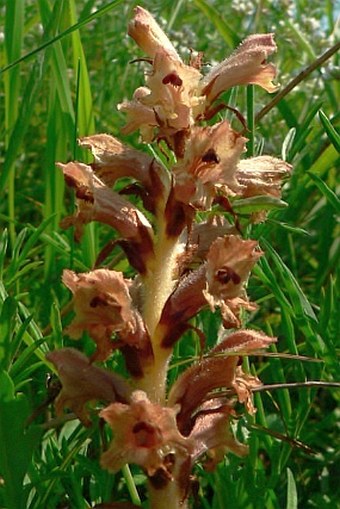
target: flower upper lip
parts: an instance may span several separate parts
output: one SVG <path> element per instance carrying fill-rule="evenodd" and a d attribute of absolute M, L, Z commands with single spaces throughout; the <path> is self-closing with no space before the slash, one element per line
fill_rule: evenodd
<path fill-rule="evenodd" d="M 203 78 L 201 83 L 202 91 L 207 97 L 210 103 L 214 101 L 222 92 L 236 85 L 247 84 L 257 84 L 269 92 L 275 92 L 278 87 L 271 82 L 276 77 L 276 69 L 274 65 L 266 62 L 267 57 L 277 50 L 273 34 L 256 34 L 248 36 L 233 53 L 233 54 L 220 63 L 213 67 L 209 73 Z"/>
<path fill-rule="evenodd" d="M 134 18 L 130 21 L 128 28 L 128 33 L 148 56 L 153 58 L 159 49 L 164 49 L 174 60 L 181 60 L 176 50 L 164 32 L 150 13 L 139 5 L 134 10 L 135 14 Z"/>

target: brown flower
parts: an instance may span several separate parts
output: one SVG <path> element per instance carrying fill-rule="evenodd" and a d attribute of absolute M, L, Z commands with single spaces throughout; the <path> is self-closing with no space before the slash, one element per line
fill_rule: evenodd
<path fill-rule="evenodd" d="M 184 64 L 171 42 L 149 12 L 137 6 L 134 19 L 129 23 L 129 33 L 141 48 L 151 59 L 152 71 L 146 74 L 146 87 L 137 90 L 132 101 L 124 101 L 119 107 L 128 114 L 128 123 L 124 131 L 128 134 L 139 127 L 144 141 L 149 142 L 155 137 L 164 139 L 180 158 L 183 151 L 178 149 L 178 136 L 186 136 L 197 120 L 205 116 L 214 100 L 224 91 L 236 85 L 252 83 L 259 85 L 271 93 L 278 88 L 272 83 L 276 73 L 275 66 L 265 63 L 266 58 L 276 50 L 272 34 L 256 34 L 248 37 L 231 56 L 212 69 L 205 78 L 200 72 L 200 59 L 192 59 L 189 65 Z"/>
<path fill-rule="evenodd" d="M 224 326 L 228 328 L 240 327 L 239 316 L 241 309 L 253 310 L 257 307 L 248 301 L 244 287 L 253 266 L 263 253 L 257 249 L 257 241 L 244 240 L 235 235 L 227 235 L 217 238 L 210 243 L 209 247 L 205 244 L 204 249 L 208 252 L 206 256 L 206 262 L 201 264 L 198 268 L 181 277 L 177 286 L 164 305 L 159 325 L 159 331 L 162 337 L 162 346 L 167 349 L 174 344 L 188 328 L 188 321 L 208 304 L 213 312 L 216 307 L 220 307 Z"/>
<path fill-rule="evenodd" d="M 94 173 L 90 166 L 77 162 L 70 162 L 66 164 L 59 163 L 58 165 L 63 171 L 66 183 L 71 187 L 75 189 L 78 209 L 75 215 L 64 219 L 61 223 L 63 227 L 75 226 L 75 239 L 79 240 L 83 232 L 84 225 L 92 221 L 98 221 L 108 225 L 117 230 L 123 238 L 122 245 L 125 250 L 131 264 L 141 272 L 146 270 L 147 259 L 152 255 L 153 247 L 153 231 L 151 225 L 142 212 L 127 200 L 107 187 Z M 138 245 L 139 251 L 139 257 L 133 255 Z"/>
<path fill-rule="evenodd" d="M 267 336 L 261 332 L 250 330 L 240 330 L 224 337 L 218 345 L 214 348 L 199 362 L 188 369 L 176 380 L 169 393 L 168 406 L 181 405 L 177 417 L 178 429 L 186 436 L 191 433 L 195 420 L 195 415 L 203 403 L 208 400 L 214 390 L 220 388 L 234 388 L 242 404 L 251 398 L 251 387 L 258 386 L 259 381 L 253 377 L 244 374 L 239 366 L 239 355 L 246 355 L 264 348 L 275 342 L 276 338 Z"/>
<path fill-rule="evenodd" d="M 212 126 L 204 127 L 193 127 L 190 138 L 187 142 L 183 157 L 173 168 L 175 179 L 174 192 L 178 201 L 191 204 L 196 208 L 205 210 L 210 208 L 213 200 L 219 190 L 226 188 L 233 194 L 241 189 L 235 175 L 241 154 L 244 152 L 246 139 L 235 132 L 230 126 L 229 121 L 223 121 Z"/>
<path fill-rule="evenodd" d="M 249 354 L 274 342 L 276 338 L 271 338 L 255 331 L 245 330 L 230 335 L 198 363 L 187 370 L 179 377 L 171 389 L 166 407 L 151 403 L 144 392 L 136 391 L 132 394 L 130 404 L 116 402 L 101 411 L 100 415 L 109 423 L 113 431 L 113 439 L 108 450 L 102 456 L 101 463 L 103 467 L 115 472 L 126 463 L 134 463 L 141 466 L 146 472 L 155 488 L 170 482 L 177 481 L 184 498 L 186 498 L 189 485 L 189 475 L 194 462 L 204 454 L 208 454 L 207 468 L 213 468 L 226 452 L 230 451 L 238 455 L 247 454 L 247 447 L 236 440 L 230 428 L 230 418 L 233 414 L 233 397 L 214 395 L 215 389 L 227 389 L 236 393 L 240 401 L 245 403 L 249 411 L 253 411 L 251 399 L 251 388 L 261 383 L 256 378 L 244 374 L 239 366 L 239 354 Z"/>
<path fill-rule="evenodd" d="M 175 150 L 176 144 L 174 138 L 177 132 L 189 130 L 193 125 L 197 116 L 203 112 L 204 98 L 196 96 L 201 75 L 198 70 L 185 64 L 180 60 L 176 59 L 164 49 L 160 49 L 156 52 L 153 62 L 153 71 L 146 78 L 146 87 L 142 87 L 136 90 L 132 101 L 125 101 L 117 107 L 128 114 L 128 122 L 124 129 L 124 133 L 128 134 L 137 128 L 141 128 L 141 133 L 144 141 L 149 143 L 154 137 L 155 126 L 157 128 L 157 137 L 165 139 L 171 148 Z"/>
<path fill-rule="evenodd" d="M 108 450 L 102 455 L 101 462 L 102 466 L 114 472 L 118 470 L 126 463 L 134 463 L 141 466 L 149 476 L 154 476 L 159 470 L 163 471 L 164 476 L 171 480 L 173 463 L 169 461 L 169 456 L 175 456 L 178 462 L 180 457 L 185 458 L 191 446 L 190 441 L 181 435 L 177 429 L 176 418 L 177 409 L 164 407 L 150 402 L 143 391 L 135 391 L 132 395 L 130 404 L 114 403 L 100 412 L 100 416 L 109 423 L 113 431 L 114 437 Z"/>
<path fill-rule="evenodd" d="M 58 165 L 63 171 L 67 184 L 75 188 L 78 201 L 78 211 L 73 221 L 76 227 L 79 231 L 77 237 L 80 236 L 82 225 L 92 221 L 98 221 L 109 225 L 118 230 L 121 235 L 128 239 L 140 239 L 142 234 L 142 230 L 149 233 L 151 230 L 151 226 L 143 214 L 129 202 L 106 186 L 99 178 L 95 176 L 91 167 L 82 163 L 75 162 L 71 162 L 66 164 L 59 163 Z"/>
<path fill-rule="evenodd" d="M 97 344 L 97 350 L 93 358 L 99 360 L 105 360 L 115 347 L 125 345 L 133 346 L 141 351 L 149 349 L 150 341 L 140 314 L 133 305 L 129 290 L 131 282 L 123 277 L 123 273 L 105 269 L 98 269 L 87 273 L 78 274 L 69 270 L 65 270 L 63 276 L 63 282 L 72 292 L 74 296 L 74 309 L 76 316 L 66 331 L 72 338 L 79 338 L 83 331 L 87 331 Z M 114 332 L 118 334 L 120 341 L 116 346 L 111 336 Z"/>
<path fill-rule="evenodd" d="M 168 177 L 164 170 L 154 159 L 144 152 L 134 149 L 122 143 L 117 139 L 110 135 L 106 134 L 99 134 L 86 137 L 79 139 L 79 146 L 90 149 L 94 157 L 94 162 L 91 166 L 95 173 L 106 185 L 111 186 L 121 177 L 131 177 L 140 182 L 148 191 L 154 190 L 156 183 L 155 181 L 158 177 L 158 194 L 161 194 L 163 186 L 168 186 Z"/>
<path fill-rule="evenodd" d="M 57 414 L 61 414 L 64 408 L 68 408 L 74 411 L 77 416 L 86 426 L 91 423 L 85 404 L 94 400 L 108 403 L 116 401 L 124 402 L 128 402 L 132 391 L 127 381 L 115 373 L 99 368 L 91 364 L 89 359 L 80 352 L 72 348 L 64 348 L 47 354 L 47 360 L 53 363 L 57 370 L 62 383 L 62 389 L 55 402 Z"/>
<path fill-rule="evenodd" d="M 230 235 L 222 238 L 218 238 L 211 246 L 207 258 L 206 278 L 207 282 L 207 286 L 203 293 L 213 311 L 217 305 L 221 307 L 222 316 L 225 316 L 226 321 L 230 321 L 230 309 L 228 304 L 236 298 L 241 298 L 247 302 L 244 290 L 244 285 L 248 278 L 251 270 L 254 265 L 263 253 L 257 249 L 257 242 L 250 240 L 243 240 L 239 237 L 234 235 Z M 239 300 L 233 303 L 237 306 L 241 304 Z"/>
<path fill-rule="evenodd" d="M 191 137 L 187 140 L 183 156 L 173 168 L 175 180 L 174 187 L 174 195 L 179 202 L 189 204 L 198 209 L 209 210 L 215 197 L 219 195 L 227 197 L 248 197 L 262 195 L 268 195 L 276 197 L 281 197 L 281 189 L 282 179 L 288 175 L 291 169 L 289 164 L 277 158 L 269 156 L 261 156 L 248 159 L 240 159 L 245 147 L 246 138 L 239 135 L 232 129 L 227 121 L 223 121 L 212 126 L 204 127 L 193 127 L 191 131 Z"/>

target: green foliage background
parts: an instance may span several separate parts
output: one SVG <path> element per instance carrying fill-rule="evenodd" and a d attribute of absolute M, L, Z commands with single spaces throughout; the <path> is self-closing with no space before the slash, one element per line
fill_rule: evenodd
<path fill-rule="evenodd" d="M 59 283 L 62 269 L 89 270 L 112 233 L 90 224 L 80 246 L 73 244 L 72 232 L 60 230 L 59 221 L 73 209 L 73 197 L 64 191 L 62 173 L 55 169 L 55 162 L 89 157 L 76 146 L 76 137 L 104 131 L 119 137 L 124 118 L 115 107 L 144 81 L 141 65 L 128 63 L 142 54 L 126 35 L 126 26 L 136 2 L 113 0 L 0 0 L 0 164 L 0 507 L 9 509 L 72 508 L 83 509 L 108 500 L 131 500 L 146 507 L 144 475 L 133 467 L 113 477 L 100 469 L 98 461 L 103 440 L 96 426 L 85 430 L 74 420 L 56 429 L 47 425 L 53 409 L 44 410 L 27 426 L 27 419 L 48 396 L 44 378 L 52 369 L 45 360 L 46 352 L 72 342 L 62 334 L 62 325 L 68 321 L 68 291 Z M 247 117 L 255 109 L 254 153 L 267 153 L 285 158 L 294 166 L 292 177 L 283 190 L 287 208 L 271 212 L 269 220 L 251 231 L 267 254 L 256 267 L 247 292 L 260 307 L 251 319 L 251 325 L 278 336 L 278 352 L 317 358 L 322 362 L 308 362 L 290 358 L 268 357 L 250 359 L 249 366 L 266 383 L 302 382 L 308 380 L 336 381 L 340 370 L 337 359 L 338 307 L 335 281 L 339 254 L 337 219 L 340 204 L 336 194 L 336 172 L 339 167 L 339 54 L 335 54 L 306 77 L 262 117 L 261 110 L 273 97 L 255 88 L 254 99 L 241 87 L 226 95 L 225 100 Z M 336 388 L 274 389 L 256 394 L 257 417 L 240 416 L 237 428 L 241 439 L 249 441 L 250 453 L 246 460 L 230 456 L 211 474 L 198 466 L 195 473 L 201 485 L 195 506 L 210 509 L 335 508 L 339 497 L 336 469 L 339 465 L 338 394 Z M 203 52 L 207 66 L 226 57 L 248 33 L 274 31 L 279 49 L 275 59 L 282 88 L 339 39 L 339 10 L 333 0 L 266 1 L 181 0 L 149 1 L 141 3 L 157 17 L 185 59 L 192 48 Z M 175 376 L 181 362 L 198 354 L 198 346 L 190 333 L 177 345 L 171 377 Z M 204 312 L 200 320 L 210 344 L 217 338 L 218 317 Z M 78 346 L 89 352 L 92 343 L 85 337 Z M 116 356 L 108 364 L 114 369 L 124 369 Z M 137 134 L 124 139 L 137 147 Z M 117 255 L 118 270 L 129 269 Z"/>

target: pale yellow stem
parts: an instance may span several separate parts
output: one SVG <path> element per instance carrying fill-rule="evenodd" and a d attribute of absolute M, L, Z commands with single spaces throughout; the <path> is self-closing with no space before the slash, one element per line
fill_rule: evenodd
<path fill-rule="evenodd" d="M 155 256 L 152 264 L 144 281 L 144 319 L 149 331 L 151 337 L 152 337 L 158 324 L 164 305 L 172 291 L 174 286 L 174 273 L 176 272 L 177 258 L 180 247 L 178 242 L 178 238 L 169 238 L 163 233 L 159 238 L 155 248 Z"/>
<path fill-rule="evenodd" d="M 145 369 L 143 380 L 139 380 L 139 388 L 145 391 L 151 400 L 158 403 L 164 403 L 165 399 L 165 389 L 168 361 L 173 350 L 161 348 L 161 342 L 163 338 L 162 331 L 159 327 L 157 328 L 165 303 L 172 292 L 177 279 L 178 267 L 178 255 L 183 251 L 184 247 L 180 242 L 178 237 L 168 237 L 165 230 L 164 217 L 159 222 L 158 234 L 154 249 L 154 256 L 148 267 L 147 274 L 143 277 L 144 289 L 144 299 L 143 316 L 145 323 L 150 335 L 154 356 L 154 364 Z"/>

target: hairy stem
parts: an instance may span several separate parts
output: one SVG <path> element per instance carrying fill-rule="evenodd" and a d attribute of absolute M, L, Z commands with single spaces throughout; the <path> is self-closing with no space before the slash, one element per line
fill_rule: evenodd
<path fill-rule="evenodd" d="M 171 354 L 171 350 L 161 347 L 162 335 L 157 328 L 164 305 L 173 290 L 177 277 L 177 264 L 178 256 L 181 252 L 183 248 L 178 237 L 168 237 L 166 233 L 164 218 L 161 216 L 159 220 L 158 237 L 155 247 L 155 253 L 152 262 L 148 268 L 147 274 L 144 278 L 144 302 L 143 317 L 150 335 L 154 356 L 154 364 L 146 370 L 144 378 L 138 386 L 146 392 L 152 401 L 160 403 L 164 403 L 165 399 L 165 387 L 167 372 L 168 361 Z"/>

